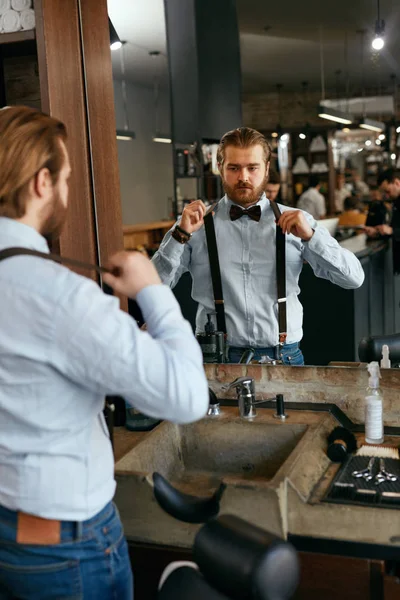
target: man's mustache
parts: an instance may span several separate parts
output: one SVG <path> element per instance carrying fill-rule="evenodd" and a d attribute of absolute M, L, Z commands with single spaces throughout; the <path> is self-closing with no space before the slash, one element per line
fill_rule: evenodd
<path fill-rule="evenodd" d="M 238 184 L 236 187 L 236 189 L 253 189 L 253 186 L 248 185 Z"/>

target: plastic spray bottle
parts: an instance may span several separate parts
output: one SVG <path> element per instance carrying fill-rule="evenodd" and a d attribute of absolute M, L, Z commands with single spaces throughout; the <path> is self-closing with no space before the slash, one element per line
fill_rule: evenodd
<path fill-rule="evenodd" d="M 368 444 L 380 444 L 384 441 L 383 422 L 383 398 L 379 387 L 380 371 L 378 362 L 370 362 L 367 367 L 370 374 L 369 380 L 369 384 L 365 398 L 365 439 Z"/>

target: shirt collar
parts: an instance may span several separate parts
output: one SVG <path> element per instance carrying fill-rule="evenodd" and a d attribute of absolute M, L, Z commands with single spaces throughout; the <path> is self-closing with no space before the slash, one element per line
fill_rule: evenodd
<path fill-rule="evenodd" d="M 0 217 L 0 247 L 4 248 L 14 246 L 27 248 L 49 253 L 49 248 L 46 240 L 37 230 L 32 227 L 10 218 L 4 217 Z"/>

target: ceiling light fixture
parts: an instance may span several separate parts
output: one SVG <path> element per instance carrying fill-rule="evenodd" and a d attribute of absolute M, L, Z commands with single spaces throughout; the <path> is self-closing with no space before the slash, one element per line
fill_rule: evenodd
<path fill-rule="evenodd" d="M 122 47 L 122 43 L 112 23 L 110 18 L 108 18 L 109 25 L 110 47 L 112 51 L 118 50 Z"/>
<path fill-rule="evenodd" d="M 304 140 L 306 139 L 306 135 L 304 133 L 300 133 L 299 136 L 300 139 Z"/>
<path fill-rule="evenodd" d="M 271 135 L 272 138 L 276 138 L 280 135 L 276 132 L 273 132 Z M 399 129 L 400 131 L 400 128 Z"/>
<path fill-rule="evenodd" d="M 123 104 L 124 118 L 124 124 L 123 128 L 117 128 L 116 133 L 117 140 L 122 141 L 129 141 L 134 140 L 136 136 L 134 132 L 130 130 L 129 123 L 129 119 L 127 101 L 127 95 L 125 75 L 125 41 L 121 46 L 120 58 L 121 72 L 121 91 Z"/>
<path fill-rule="evenodd" d="M 154 142 L 165 143 L 172 143 L 172 139 L 166 136 L 159 135 L 155 135 L 152 139 Z"/>
<path fill-rule="evenodd" d="M 366 140 L 365 145 L 368 147 L 372 145 L 372 144 L 371 140 Z"/>
<path fill-rule="evenodd" d="M 394 153 L 391 154 L 391 159 L 394 160 L 396 159 L 396 154 Z"/>
<path fill-rule="evenodd" d="M 366 118 L 364 118 L 360 121 L 359 125 L 361 128 L 376 132 L 382 132 L 385 128 L 385 124 L 381 122 Z"/>
<path fill-rule="evenodd" d="M 378 139 L 376 139 L 375 144 L 379 146 L 380 144 L 381 146 L 381 141 Z"/>
<path fill-rule="evenodd" d="M 321 104 L 318 109 L 318 117 L 322 118 L 343 124 L 351 124 L 352 120 L 351 116 L 346 113 L 328 107 Z"/>
<path fill-rule="evenodd" d="M 385 134 L 381 134 L 377 137 L 382 141 L 385 140 L 386 137 Z"/>
<path fill-rule="evenodd" d="M 377 0 L 377 20 L 375 24 L 375 36 L 372 42 L 372 48 L 377 51 L 382 50 L 385 44 L 384 36 L 385 26 L 385 21 L 380 19 L 380 0 Z"/>
<path fill-rule="evenodd" d="M 352 117 L 348 114 L 341 111 L 336 110 L 324 105 L 325 99 L 325 85 L 324 64 L 323 45 L 323 41 L 322 26 L 320 32 L 320 57 L 321 79 L 321 94 L 322 98 L 319 105 L 318 110 L 318 116 L 322 118 L 342 124 L 348 125 L 352 123 Z"/>
<path fill-rule="evenodd" d="M 153 82 L 154 100 L 155 122 L 155 133 L 152 138 L 152 142 L 171 144 L 172 140 L 171 136 L 161 133 L 158 124 L 159 110 L 158 112 L 159 102 L 159 75 L 157 72 L 157 66 L 154 70 Z M 161 56 L 161 52 L 157 50 L 149 51 L 149 56 L 156 60 Z"/>
<path fill-rule="evenodd" d="M 346 127 L 345 127 L 341 130 L 345 133 L 349 133 L 350 132 L 350 128 Z"/>

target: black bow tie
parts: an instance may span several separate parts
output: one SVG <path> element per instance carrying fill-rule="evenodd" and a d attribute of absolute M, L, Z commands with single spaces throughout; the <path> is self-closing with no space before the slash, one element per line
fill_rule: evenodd
<path fill-rule="evenodd" d="M 248 215 L 252 220 L 259 222 L 261 217 L 261 209 L 260 205 L 255 205 L 247 209 L 243 209 L 238 206 L 233 204 L 230 209 L 230 220 L 234 221 L 240 218 L 244 215 Z"/>

